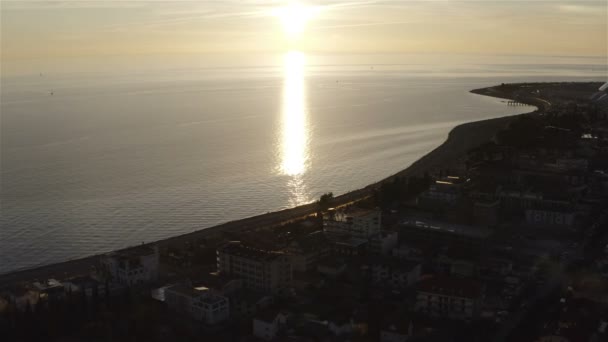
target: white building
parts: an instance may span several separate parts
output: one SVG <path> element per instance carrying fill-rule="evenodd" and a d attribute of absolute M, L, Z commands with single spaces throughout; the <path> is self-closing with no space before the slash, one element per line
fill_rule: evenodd
<path fill-rule="evenodd" d="M 286 326 L 288 315 L 283 312 L 278 312 L 275 310 L 266 310 L 256 315 L 253 320 L 253 334 L 254 336 L 267 341 L 270 341 L 276 338 L 279 332 L 282 328 Z"/>
<path fill-rule="evenodd" d="M 187 315 L 196 320 L 204 323 L 207 325 L 213 325 L 224 321 L 228 319 L 230 315 L 229 302 L 227 298 L 214 292 L 204 287 L 194 288 L 189 286 L 178 284 L 165 289 L 165 301 L 170 309 L 176 312 Z"/>
<path fill-rule="evenodd" d="M 109 275 L 112 281 L 129 286 L 139 285 L 158 279 L 159 269 L 159 254 L 157 245 L 153 247 L 145 246 L 141 246 L 110 253 L 101 258 L 102 271 Z"/>
<path fill-rule="evenodd" d="M 481 285 L 474 280 L 465 278 L 461 278 L 446 276 L 435 276 L 422 280 L 418 285 L 417 293 L 416 310 L 424 313 L 432 317 L 438 317 L 456 319 L 468 319 L 478 316 L 481 307 L 482 291 Z"/>
<path fill-rule="evenodd" d="M 350 236 L 364 238 L 369 238 L 381 232 L 381 211 L 379 210 L 352 209 L 347 211 L 335 211 L 324 220 L 325 230 L 331 232 L 339 232 L 348 233 Z"/>
<path fill-rule="evenodd" d="M 259 291 L 276 293 L 281 292 L 291 287 L 293 275 L 292 269 L 291 258 L 282 252 L 265 251 L 246 246 L 236 240 L 228 243 L 217 249 L 217 269 L 220 274 L 234 277 L 242 279 L 245 287 Z"/>

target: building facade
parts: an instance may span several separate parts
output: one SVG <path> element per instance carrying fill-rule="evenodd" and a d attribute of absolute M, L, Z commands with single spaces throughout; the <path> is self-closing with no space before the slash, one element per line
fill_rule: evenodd
<path fill-rule="evenodd" d="M 259 250 L 234 241 L 226 244 L 217 249 L 217 269 L 220 274 L 235 277 L 243 280 L 244 287 L 260 291 L 274 293 L 279 293 L 290 288 L 292 283 L 293 273 L 291 258 L 286 254 L 279 252 Z"/>
<path fill-rule="evenodd" d="M 102 272 L 114 282 L 128 286 L 134 286 L 143 284 L 158 279 L 159 271 L 159 256 L 158 247 L 141 246 L 111 253 L 103 256 L 101 260 L 101 264 Z"/>
<path fill-rule="evenodd" d="M 206 288 L 195 288 L 185 285 L 179 284 L 170 287 L 165 290 L 165 301 L 170 310 L 186 315 L 207 325 L 214 325 L 222 322 L 228 319 L 230 314 L 229 302 L 227 298 Z"/>
<path fill-rule="evenodd" d="M 432 317 L 456 319 L 470 319 L 478 316 L 480 310 L 482 295 L 482 289 L 479 283 L 471 279 L 446 276 L 436 276 L 423 280 L 418 284 L 416 306 L 416 310 Z"/>

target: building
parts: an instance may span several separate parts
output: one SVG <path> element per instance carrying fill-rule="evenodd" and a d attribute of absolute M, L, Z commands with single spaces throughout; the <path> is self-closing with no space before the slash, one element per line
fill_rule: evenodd
<path fill-rule="evenodd" d="M 384 230 L 373 236 L 370 240 L 370 252 L 374 254 L 389 255 L 394 248 L 398 245 L 398 233 L 393 231 Z"/>
<path fill-rule="evenodd" d="M 330 232 L 345 233 L 353 237 L 363 238 L 366 239 L 378 234 L 381 230 L 381 211 L 377 209 L 370 210 L 366 209 L 355 208 L 350 210 L 342 211 L 332 211 L 324 218 L 324 230 Z"/>
<path fill-rule="evenodd" d="M 417 197 L 416 202 L 420 207 L 434 209 L 438 207 L 454 205 L 459 198 L 460 198 L 463 187 L 465 183 L 465 179 L 455 176 L 448 176 L 435 181 L 435 183 L 430 186 L 428 190 L 422 193 Z"/>
<path fill-rule="evenodd" d="M 225 297 L 212 291 L 207 288 L 203 287 L 194 288 L 187 285 L 178 284 L 165 289 L 165 301 L 170 310 L 190 317 L 207 325 L 214 325 L 227 320 L 230 316 L 229 300 Z"/>
<path fill-rule="evenodd" d="M 431 249 L 431 246 L 424 244 L 416 243 L 408 243 L 404 242 L 397 247 L 393 249 L 391 253 L 393 257 L 399 259 L 413 261 L 417 261 L 421 262 L 425 258 L 425 254 Z"/>
<path fill-rule="evenodd" d="M 268 251 L 258 249 L 247 246 L 238 241 L 234 241 L 226 244 L 217 249 L 217 268 L 220 275 L 229 276 L 242 279 L 244 287 L 259 291 L 271 293 L 280 293 L 290 288 L 293 277 L 293 270 L 290 256 L 282 252 Z"/>
<path fill-rule="evenodd" d="M 192 280 L 192 284 L 194 284 L 198 287 L 205 287 L 215 292 L 228 297 L 233 294 L 237 292 L 243 288 L 243 281 L 240 279 L 223 275 L 221 275 L 217 272 L 213 272 L 199 276 Z"/>
<path fill-rule="evenodd" d="M 158 279 L 159 271 L 159 254 L 157 246 L 140 246 L 119 251 L 104 255 L 101 260 L 101 270 L 104 275 L 110 278 L 110 280 L 127 286 L 135 286 L 154 281 Z"/>
<path fill-rule="evenodd" d="M 303 238 L 291 243 L 287 250 L 287 251 L 291 257 L 293 270 L 299 272 L 305 272 L 313 269 L 318 262 L 331 254 L 331 245 L 323 231 L 318 231 L 307 235 Z"/>
<path fill-rule="evenodd" d="M 478 272 L 478 268 L 477 266 L 481 260 L 480 252 L 474 248 L 460 248 L 456 246 L 448 247 L 448 248 L 437 256 L 435 260 L 437 268 L 441 273 L 457 276 L 461 276 L 468 277 L 477 276 Z"/>
<path fill-rule="evenodd" d="M 340 234 L 332 233 L 328 234 L 328 238 L 331 244 L 331 250 L 333 255 L 339 255 L 349 257 L 361 256 L 367 254 L 369 247 L 369 240 L 365 238 L 351 236 L 347 234 Z"/>
<path fill-rule="evenodd" d="M 98 281 L 89 276 L 82 276 L 76 277 L 63 282 L 66 291 L 70 291 L 74 293 L 81 293 L 88 297 L 93 297 L 94 295 L 101 296 L 105 295 L 106 288 L 105 284 Z"/>
<path fill-rule="evenodd" d="M 253 334 L 254 336 L 266 341 L 270 341 L 276 338 L 279 334 L 279 332 L 285 328 L 287 323 L 288 315 L 286 312 L 269 309 L 267 309 L 255 315 L 253 319 Z"/>
<path fill-rule="evenodd" d="M 449 276 L 434 276 L 423 280 L 418 284 L 416 306 L 416 310 L 425 314 L 431 317 L 437 317 L 455 319 L 470 319 L 478 316 L 481 307 L 482 295 L 482 287 L 477 281 L 467 278 L 461 278 Z"/>
<path fill-rule="evenodd" d="M 419 262 L 402 260 L 386 257 L 377 257 L 372 259 L 371 259 L 368 265 L 372 280 L 375 284 L 382 285 L 392 288 L 404 288 L 412 285 L 419 280 L 421 269 L 421 265 Z"/>

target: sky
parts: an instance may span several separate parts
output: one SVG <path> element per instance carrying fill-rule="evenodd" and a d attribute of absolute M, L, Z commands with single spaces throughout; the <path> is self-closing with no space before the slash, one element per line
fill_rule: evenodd
<path fill-rule="evenodd" d="M 128 59 L 133 62 L 157 58 L 171 59 L 200 58 L 225 62 L 253 60 L 255 56 L 296 49 L 308 53 L 347 54 L 371 54 L 432 53 L 447 56 L 458 54 L 607 57 L 608 1 L 492 0 L 344 1 L 300 1 L 294 11 L 287 10 L 294 2 L 261 0 L 133 1 L 123 0 L 87 1 L 83 0 L 57 1 L 1 0 L 1 41 L 2 73 L 8 73 L 22 69 L 41 61 L 96 60 Z"/>

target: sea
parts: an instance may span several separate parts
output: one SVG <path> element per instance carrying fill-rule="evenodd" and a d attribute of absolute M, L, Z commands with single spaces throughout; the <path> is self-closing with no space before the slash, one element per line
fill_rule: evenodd
<path fill-rule="evenodd" d="M 495 64 L 491 58 L 482 63 L 409 63 L 407 59 L 370 57 L 364 62 L 334 60 L 328 61 L 293 50 L 282 55 L 275 64 L 248 66 L 199 66 L 111 71 L 46 72 L 1 76 L 1 161 L 0 274 L 91 255 L 211 227 L 217 224 L 315 201 L 324 192 L 339 194 L 362 187 L 400 171 L 442 143 L 451 129 L 461 123 L 528 112 L 535 108 L 508 106 L 504 100 L 471 94 L 469 90 L 509 82 L 566 81 L 606 81 L 607 69 L 603 58 L 550 57 L 536 58 L 504 58 Z"/>

